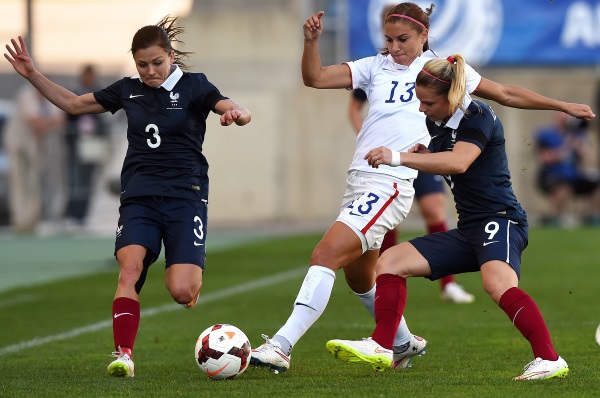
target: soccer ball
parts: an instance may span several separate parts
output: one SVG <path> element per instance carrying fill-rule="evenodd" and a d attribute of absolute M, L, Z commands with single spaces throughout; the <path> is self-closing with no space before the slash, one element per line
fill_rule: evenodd
<path fill-rule="evenodd" d="M 213 379 L 232 379 L 242 374 L 246 369 L 250 363 L 251 353 L 251 345 L 246 335 L 238 328 L 229 324 L 217 324 L 209 327 L 201 333 L 196 342 L 195 349 L 195 355 L 196 361 L 201 370 L 209 377 Z"/>

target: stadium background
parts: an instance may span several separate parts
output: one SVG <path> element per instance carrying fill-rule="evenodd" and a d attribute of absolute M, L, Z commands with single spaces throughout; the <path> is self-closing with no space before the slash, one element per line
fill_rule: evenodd
<path fill-rule="evenodd" d="M 73 86 L 80 66 L 87 61 L 97 64 L 105 84 L 135 72 L 129 49 L 131 37 L 139 27 L 157 22 L 165 14 L 179 15 L 186 32 L 182 37 L 187 51 L 194 51 L 189 63 L 194 71 L 202 71 L 226 94 L 248 107 L 253 113 L 253 122 L 245 128 L 221 129 L 215 116 L 209 118 L 205 151 L 210 164 L 211 190 L 210 223 L 212 227 L 276 225 L 324 227 L 336 216 L 344 185 L 345 175 L 354 149 L 354 136 L 346 115 L 349 93 L 343 90 L 316 90 L 302 86 L 300 64 L 303 42 L 302 23 L 312 12 L 326 10 L 325 30 L 320 44 L 324 64 L 336 63 L 374 53 L 376 46 L 367 40 L 369 24 L 365 17 L 370 11 L 383 7 L 384 0 L 247 0 L 105 1 L 37 0 L 31 2 L 33 54 L 37 67 L 62 84 Z M 562 100 L 591 104 L 594 108 L 600 61 L 600 0 L 564 1 L 537 0 L 525 3 L 514 0 L 488 0 L 471 3 L 465 0 L 437 1 L 432 24 L 436 27 L 436 14 L 449 30 L 438 35 L 434 47 L 442 56 L 447 54 L 446 48 L 463 50 L 482 75 L 502 83 L 519 85 Z M 546 203 L 535 188 L 532 138 L 535 128 L 551 121 L 551 112 L 509 109 L 496 105 L 495 109 L 504 122 L 514 186 L 518 196 L 534 222 Z M 112 232 L 116 223 L 118 201 L 105 190 L 107 180 L 118 176 L 125 149 L 123 117 L 113 118 L 113 155 L 107 162 L 91 214 L 92 229 L 101 232 Z M 0 5 L 0 14 L 5 16 L 0 32 L 4 42 L 26 32 L 26 0 L 4 0 Z M 0 64 L 0 99 L 10 102 L 24 81 L 12 71 L 7 61 Z M 463 31 L 469 26 L 468 36 L 452 36 L 453 43 L 442 42 L 443 37 Z M 405 225 L 421 227 L 419 217 L 409 217 Z M 449 220 L 455 220 L 453 206 L 448 203 Z M 479 45 L 472 49 L 464 44 L 472 42 Z M 571 39 L 565 41 L 566 30 Z M 424 7 L 431 3 L 419 1 Z"/>
<path fill-rule="evenodd" d="M 534 297 L 544 314 L 559 352 L 567 359 L 572 372 L 566 380 L 520 384 L 511 380 L 529 358 L 528 344 L 484 293 L 478 274 L 460 275 L 460 282 L 478 298 L 468 306 L 442 305 L 436 284 L 420 278 L 411 281 L 411 302 L 406 312 L 412 328 L 431 342 L 427 355 L 408 372 L 376 374 L 335 361 L 322 345 L 331 338 L 361 338 L 372 332 L 373 322 L 339 276 L 326 312 L 295 349 L 293 371 L 275 379 L 269 373 L 250 368 L 237 383 L 213 383 L 200 374 L 190 352 L 199 333 L 211 324 L 228 321 L 243 329 L 253 344 L 261 342 L 260 334 L 275 331 L 287 317 L 312 250 L 337 212 L 355 140 L 345 112 L 349 94 L 343 90 L 321 91 L 304 87 L 301 81 L 302 23 L 314 10 L 327 10 L 327 21 L 321 44 L 324 63 L 342 62 L 356 56 L 353 51 L 374 51 L 357 45 L 348 24 L 357 11 L 381 0 L 316 1 L 310 0 L 32 0 L 34 56 L 38 67 L 62 84 L 74 87 L 80 64 L 94 61 L 99 67 L 105 84 L 135 72 L 128 49 L 136 28 L 154 23 L 167 13 L 181 16 L 186 50 L 196 52 L 189 63 L 206 74 L 225 93 L 252 109 L 254 121 L 244 128 L 221 129 L 215 116 L 209 118 L 206 148 L 212 178 L 208 268 L 199 307 L 190 312 L 175 304 L 164 287 L 162 260 L 152 267 L 143 295 L 143 326 L 136 342 L 136 378 L 116 381 L 105 374 L 112 343 L 110 313 L 118 267 L 112 254 L 118 202 L 106 189 L 107 180 L 118 175 L 125 147 L 122 115 L 113 117 L 113 151 L 99 185 L 92 213 L 92 231 L 100 235 L 21 236 L 5 233 L 5 164 L 0 156 L 0 396 L 127 397 L 251 397 L 311 397 L 417 396 L 464 397 L 548 396 L 580 398 L 598 395 L 598 346 L 593 337 L 598 325 L 597 293 L 597 255 L 593 245 L 600 239 L 600 229 L 580 228 L 569 230 L 531 227 L 529 248 L 525 250 L 522 287 Z M 452 26 L 472 26 L 472 12 L 486 6 L 503 8 L 503 20 L 513 23 L 532 16 L 524 25 L 534 36 L 513 36 L 514 45 L 534 44 L 560 56 L 565 63 L 482 65 L 476 67 L 485 76 L 504 83 L 518 84 L 564 100 L 594 104 L 600 36 L 600 0 L 589 1 L 441 0 L 436 13 L 446 16 L 458 9 L 467 18 Z M 534 189 L 532 129 L 551 120 L 551 112 L 514 110 L 495 106 L 506 126 L 515 190 L 534 220 L 546 204 Z M 5 42 L 26 30 L 26 0 L 0 0 L 0 36 Z M 0 113 L 8 113 L 17 89 L 25 83 L 4 60 L 0 64 Z M 584 10 L 576 24 L 587 39 L 576 41 L 576 52 L 561 52 L 559 29 L 573 10 Z M 418 217 L 411 215 L 401 229 L 403 241 L 419 234 L 423 224 Z M 354 32 L 367 29 L 364 12 Z M 295 234 L 300 229 L 319 230 L 308 234 Z M 449 203 L 448 215 L 453 221 L 454 212 Z M 530 46 L 524 54 L 537 54 Z"/>

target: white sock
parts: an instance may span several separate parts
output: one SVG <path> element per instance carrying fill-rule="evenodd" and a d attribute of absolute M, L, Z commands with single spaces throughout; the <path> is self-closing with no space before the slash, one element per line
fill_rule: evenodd
<path fill-rule="evenodd" d="M 406 343 L 410 341 L 412 335 L 409 329 L 405 320 L 403 315 L 394 339 L 394 346 L 398 346 Z M 375 293 L 376 289 L 376 284 L 370 291 L 363 293 L 358 293 L 354 292 L 368 312 L 372 315 L 373 319 L 375 319 L 374 302 Z"/>
<path fill-rule="evenodd" d="M 335 272 L 328 268 L 316 265 L 314 265 L 309 268 L 294 304 L 294 308 L 290 316 L 284 326 L 283 325 L 272 339 L 282 345 L 282 351 L 288 355 L 292 348 L 313 324 L 314 324 L 324 311 L 328 303 L 335 279 Z"/>

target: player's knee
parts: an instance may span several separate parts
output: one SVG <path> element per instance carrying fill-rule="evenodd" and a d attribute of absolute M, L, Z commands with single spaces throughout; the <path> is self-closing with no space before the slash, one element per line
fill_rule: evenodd
<path fill-rule="evenodd" d="M 120 285 L 128 286 L 132 286 L 136 284 L 140 277 L 143 267 L 142 263 L 130 262 L 121 262 L 120 265 L 120 271 L 118 281 Z"/>
<path fill-rule="evenodd" d="M 325 246 L 321 245 L 317 245 L 312 254 L 311 253 L 310 263 L 328 267 L 333 265 L 336 263 L 335 258 L 337 256 L 334 256 L 331 249 Z"/>
<path fill-rule="evenodd" d="M 195 289 L 193 286 L 187 285 L 180 285 L 178 286 L 173 286 L 169 287 L 169 291 L 172 297 L 177 303 L 182 304 L 186 304 L 192 302 L 195 298 L 198 293 L 198 288 Z"/>
<path fill-rule="evenodd" d="M 513 284 L 500 283 L 492 281 L 484 281 L 483 287 L 486 292 L 494 302 L 498 303 L 502 295 L 509 289 L 517 286 Z"/>
<path fill-rule="evenodd" d="M 376 275 L 387 274 L 396 274 L 397 272 L 398 265 L 396 261 L 394 261 L 395 256 L 392 255 L 390 251 L 386 251 L 379 257 L 377 262 L 376 269 Z"/>
<path fill-rule="evenodd" d="M 175 301 L 180 304 L 186 304 L 192 301 L 193 301 L 194 297 L 189 290 L 173 290 L 169 292 L 171 293 L 171 295 L 174 300 Z"/>

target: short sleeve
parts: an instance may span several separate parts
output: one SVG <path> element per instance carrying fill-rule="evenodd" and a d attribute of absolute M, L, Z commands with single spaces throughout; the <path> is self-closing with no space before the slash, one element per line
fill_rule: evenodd
<path fill-rule="evenodd" d="M 106 88 L 95 92 L 93 94 L 97 102 L 105 109 L 113 114 L 122 108 L 121 98 L 121 94 L 123 85 L 123 80 L 119 80 Z"/>
<path fill-rule="evenodd" d="M 462 141 L 471 143 L 479 147 L 481 151 L 485 148 L 488 142 L 488 138 L 484 132 L 477 126 L 467 126 L 458 130 L 457 138 L 457 142 Z"/>
<path fill-rule="evenodd" d="M 229 98 L 224 96 L 223 96 L 217 88 L 217 87 L 212 84 L 203 73 L 200 73 L 192 75 L 196 78 L 195 84 L 197 87 L 196 95 L 195 104 L 200 107 L 209 109 L 214 111 L 216 104 L 220 101 Z"/>
<path fill-rule="evenodd" d="M 469 65 L 465 64 L 466 84 L 467 91 L 470 95 L 475 91 L 481 82 L 482 78 L 480 74 L 473 68 Z"/>
<path fill-rule="evenodd" d="M 376 57 L 367 57 L 355 61 L 347 62 L 346 64 L 350 69 L 351 76 L 352 82 L 352 89 L 360 88 L 366 91 L 368 87 L 371 83 L 372 77 L 372 73 Z"/>

